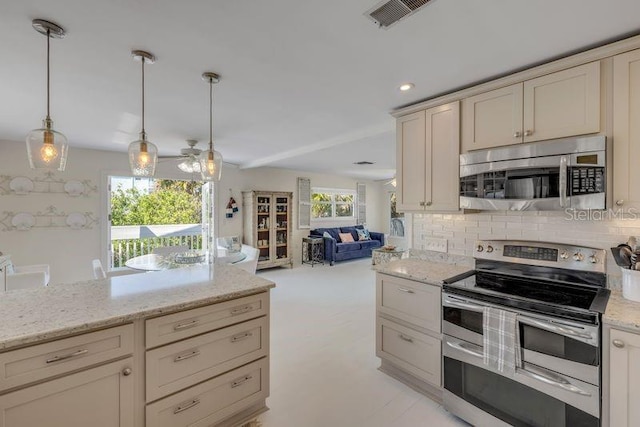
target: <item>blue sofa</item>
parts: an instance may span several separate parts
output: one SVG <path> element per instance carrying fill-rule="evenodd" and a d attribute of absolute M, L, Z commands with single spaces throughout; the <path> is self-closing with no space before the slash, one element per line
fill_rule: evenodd
<path fill-rule="evenodd" d="M 324 260 L 329 262 L 331 266 L 337 261 L 366 257 L 370 257 L 373 249 L 380 247 L 384 245 L 384 233 L 370 232 L 371 240 L 359 241 L 356 229 L 365 229 L 361 224 L 356 226 L 333 228 L 320 228 L 310 231 L 310 237 L 322 237 L 324 238 Z M 355 242 L 350 242 L 344 243 L 340 241 L 339 234 L 349 232 L 353 237 Z M 332 237 L 324 237 L 325 231 Z"/>

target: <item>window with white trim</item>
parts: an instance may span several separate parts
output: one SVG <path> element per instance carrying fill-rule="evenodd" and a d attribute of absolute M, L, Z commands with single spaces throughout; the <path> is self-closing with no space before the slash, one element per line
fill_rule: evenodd
<path fill-rule="evenodd" d="M 356 192 L 351 190 L 335 189 L 313 188 L 311 198 L 311 216 L 313 220 L 336 219 L 353 219 L 355 210 Z"/>

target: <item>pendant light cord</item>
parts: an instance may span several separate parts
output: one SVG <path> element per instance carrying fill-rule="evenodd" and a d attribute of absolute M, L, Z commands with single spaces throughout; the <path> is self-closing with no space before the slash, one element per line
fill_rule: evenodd
<path fill-rule="evenodd" d="M 142 130 L 143 140 L 146 140 L 145 123 L 145 71 L 144 67 L 146 61 L 144 57 L 141 58 L 142 68 L 142 122 Z"/>
<path fill-rule="evenodd" d="M 210 133 L 209 150 L 213 152 L 213 140 L 212 136 L 213 122 L 213 78 L 209 77 L 210 87 Z"/>
<path fill-rule="evenodd" d="M 46 32 L 47 40 L 47 114 L 46 118 L 47 122 L 50 121 L 50 46 L 51 30 L 47 28 L 47 34 Z"/>

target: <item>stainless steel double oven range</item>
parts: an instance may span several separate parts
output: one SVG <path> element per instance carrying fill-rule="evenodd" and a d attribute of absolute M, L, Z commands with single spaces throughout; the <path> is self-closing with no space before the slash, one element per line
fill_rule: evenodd
<path fill-rule="evenodd" d="M 446 409 L 476 426 L 521 426 L 590 427 L 600 426 L 601 412 L 601 316 L 607 304 L 609 292 L 606 288 L 605 250 L 550 243 L 509 241 L 481 241 L 475 248 L 476 271 L 447 280 L 443 286 L 443 349 L 444 405 Z M 515 374 L 505 374 L 483 364 L 483 311 L 488 306 L 516 313 L 520 337 L 521 366 L 516 368 Z"/>

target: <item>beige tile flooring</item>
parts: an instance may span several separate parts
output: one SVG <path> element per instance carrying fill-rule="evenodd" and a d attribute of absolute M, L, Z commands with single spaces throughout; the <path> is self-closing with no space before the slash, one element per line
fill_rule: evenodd
<path fill-rule="evenodd" d="M 290 269 L 275 269 L 258 272 L 260 276 L 275 281 L 278 287 L 273 290 L 271 304 L 271 395 L 267 402 L 271 410 L 259 418 L 263 427 L 383 427 L 426 426 L 443 427 L 468 425 L 448 413 L 438 404 L 377 370 L 380 361 L 375 355 L 375 276 L 368 259 L 337 263 L 333 267 L 318 265 L 313 267 L 306 265 Z"/>

